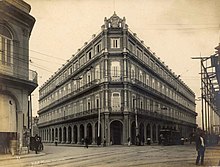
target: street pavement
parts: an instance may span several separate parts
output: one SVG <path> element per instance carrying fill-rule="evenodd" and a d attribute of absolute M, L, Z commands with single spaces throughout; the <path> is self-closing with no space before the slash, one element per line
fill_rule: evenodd
<path fill-rule="evenodd" d="M 31 152 L 27 155 L 16 156 L 6 155 L 0 155 L 0 166 L 5 167 L 60 167 L 163 167 L 191 167 L 195 166 L 196 153 L 194 144 L 191 145 L 189 144 L 173 146 L 160 146 L 156 145 L 144 146 L 111 146 L 105 147 L 91 146 L 90 145 L 88 149 L 82 146 L 81 147 L 74 145 L 61 145 L 55 146 L 52 144 L 44 144 L 44 150 L 38 154 Z M 206 148 L 205 161 L 205 166 L 218 166 L 220 159 L 220 145 L 216 146 Z"/>

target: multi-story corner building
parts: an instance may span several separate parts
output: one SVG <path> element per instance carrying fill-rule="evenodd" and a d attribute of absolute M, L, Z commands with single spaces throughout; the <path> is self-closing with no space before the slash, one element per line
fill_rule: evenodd
<path fill-rule="evenodd" d="M 158 139 L 158 133 L 160 129 L 165 128 L 175 129 L 180 131 L 185 138 L 191 133 L 196 126 L 195 95 L 164 63 L 151 52 L 137 36 L 128 29 L 125 18 L 121 19 L 115 14 L 108 19 L 105 18 L 101 31 L 98 35 L 93 35 L 93 39 L 85 44 L 75 55 L 41 86 L 39 92 L 40 96 L 39 101 L 40 108 L 38 112 L 39 116 L 39 126 L 40 134 L 44 142 L 53 142 L 56 137 L 60 143 L 80 143 L 82 138 L 88 137 L 91 143 L 96 143 L 99 136 L 101 137 L 102 141 L 106 140 L 107 144 L 126 144 L 129 137 L 132 143 L 134 143 L 137 135 L 143 143 L 149 136 L 155 143 Z"/>
<path fill-rule="evenodd" d="M 31 32 L 35 22 L 35 20 L 29 13 L 31 8 L 28 4 L 21 0 L 1 0 L 0 3 L 0 139 L 0 147 L 6 146 L 5 140 L 11 140 L 9 139 L 17 140 L 20 146 L 24 146 L 24 132 L 28 130 L 29 124 L 28 122 L 29 118 L 28 99 L 30 95 L 37 86 L 37 73 L 33 71 L 29 70 L 29 40 Z"/>

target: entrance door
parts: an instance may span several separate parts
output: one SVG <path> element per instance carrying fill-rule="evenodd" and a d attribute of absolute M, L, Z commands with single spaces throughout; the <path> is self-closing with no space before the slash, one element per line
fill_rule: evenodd
<path fill-rule="evenodd" d="M 121 145 L 122 143 L 123 127 L 122 123 L 119 121 L 113 121 L 110 126 L 110 130 L 112 143 L 114 145 Z"/>

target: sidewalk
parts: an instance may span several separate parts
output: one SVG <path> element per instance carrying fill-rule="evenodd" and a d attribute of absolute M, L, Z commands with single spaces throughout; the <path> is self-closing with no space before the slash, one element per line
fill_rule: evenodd
<path fill-rule="evenodd" d="M 35 154 L 35 151 L 30 151 L 29 153 L 25 154 L 18 155 L 14 155 L 14 156 L 10 154 L 0 154 L 0 161 L 8 160 L 15 159 L 21 159 L 33 157 L 46 155 L 45 154 L 44 152 L 38 152 L 38 154 Z"/>

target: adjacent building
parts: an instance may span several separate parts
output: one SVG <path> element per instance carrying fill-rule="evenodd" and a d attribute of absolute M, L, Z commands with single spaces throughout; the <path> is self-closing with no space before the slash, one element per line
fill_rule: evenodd
<path fill-rule="evenodd" d="M 29 127 L 29 105 L 28 101 L 29 97 L 33 91 L 37 86 L 37 73 L 33 71 L 29 70 L 29 40 L 33 26 L 34 26 L 35 20 L 29 13 L 31 9 L 30 5 L 21 0 L 1 0 L 0 3 L 0 144 L 3 149 L 7 145 L 7 140 L 17 140 L 20 148 L 25 145 L 26 137 L 25 132 L 27 132 Z"/>
<path fill-rule="evenodd" d="M 121 19 L 114 13 L 109 19 L 105 18 L 100 33 L 94 35 L 91 41 L 85 43 L 83 47 L 71 58 L 40 87 L 39 94 L 39 104 L 40 108 L 38 112 L 39 116 L 39 132 L 44 142 L 54 142 L 55 138 L 62 143 L 80 143 L 83 138 L 87 137 L 91 144 L 96 144 L 99 138 L 109 144 L 126 144 L 129 138 L 134 145 L 138 137 L 143 144 L 148 137 L 154 142 L 158 142 L 159 131 L 163 128 L 179 130 L 184 137 L 188 137 L 196 127 L 195 95 L 192 90 L 159 59 L 150 49 L 144 45 L 144 42 L 138 39 L 136 34 L 131 32 L 128 28 L 125 18 Z"/>

